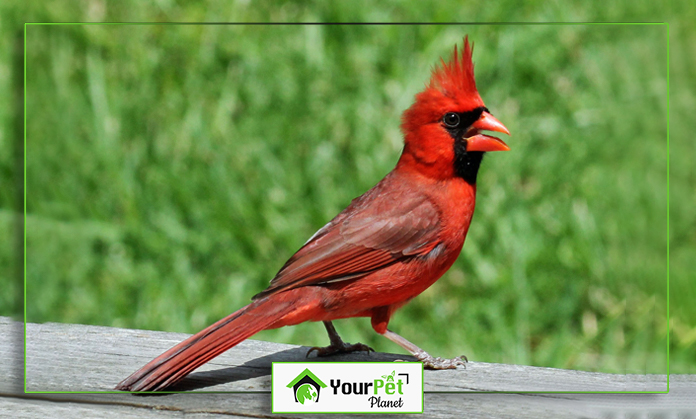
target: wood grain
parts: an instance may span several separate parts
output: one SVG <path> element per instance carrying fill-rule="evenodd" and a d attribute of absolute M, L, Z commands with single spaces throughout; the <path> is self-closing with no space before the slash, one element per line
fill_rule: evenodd
<path fill-rule="evenodd" d="M 187 336 L 183 334 L 54 323 L 26 325 L 27 391 L 32 392 L 99 392 L 90 394 L 24 394 L 22 389 L 23 325 L 0 317 L 0 375 L 6 379 L 0 380 L 0 412 L 23 412 L 22 417 L 124 417 L 214 417 L 218 415 L 246 417 L 270 417 L 270 367 L 272 361 L 305 361 L 306 347 L 248 340 L 193 373 L 177 390 L 191 390 L 187 393 L 147 396 L 136 396 L 125 393 L 108 393 L 120 380 L 151 359 Z M 460 417 L 465 411 L 467 416 L 484 417 L 608 417 L 622 411 L 635 411 L 638 417 L 653 413 L 668 412 L 676 404 L 677 412 L 696 412 L 696 376 L 672 376 L 670 394 L 481 394 L 476 392 L 525 391 L 557 392 L 563 391 L 666 391 L 666 375 L 625 375 L 592 373 L 536 367 L 470 362 L 465 369 L 425 372 L 425 386 L 426 392 L 425 417 Z M 330 361 L 391 361 L 411 358 L 405 355 L 373 353 L 332 357 Z"/>

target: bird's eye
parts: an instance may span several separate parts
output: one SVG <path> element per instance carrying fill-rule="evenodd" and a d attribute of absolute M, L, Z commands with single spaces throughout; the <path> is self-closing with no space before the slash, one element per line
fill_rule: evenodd
<path fill-rule="evenodd" d="M 449 128 L 454 128 L 458 126 L 460 122 L 460 118 L 458 114 L 451 112 L 445 114 L 442 120 L 445 125 Z"/>

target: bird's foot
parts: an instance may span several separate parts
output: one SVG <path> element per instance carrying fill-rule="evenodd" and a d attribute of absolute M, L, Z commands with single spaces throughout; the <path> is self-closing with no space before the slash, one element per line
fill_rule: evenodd
<path fill-rule="evenodd" d="M 335 342 L 328 346 L 324 347 L 314 347 L 310 348 L 306 355 L 307 358 L 314 351 L 316 351 L 318 357 L 324 357 L 342 353 L 349 353 L 359 351 L 374 352 L 374 349 L 368 346 L 361 343 L 351 344 L 342 341 L 340 342 Z"/>
<path fill-rule="evenodd" d="M 463 355 L 459 357 L 457 357 L 450 359 L 444 359 L 440 357 L 434 357 L 425 352 L 421 352 L 414 355 L 416 358 L 423 363 L 425 369 L 439 370 L 442 369 L 455 369 L 459 366 L 463 366 L 465 368 L 468 361 L 467 357 Z"/>

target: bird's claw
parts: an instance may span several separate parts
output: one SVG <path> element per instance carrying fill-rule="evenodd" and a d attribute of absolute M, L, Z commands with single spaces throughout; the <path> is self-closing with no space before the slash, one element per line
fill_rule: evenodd
<path fill-rule="evenodd" d="M 307 359 L 313 351 L 317 351 L 317 357 L 323 357 L 330 356 L 335 354 L 357 352 L 357 351 L 374 352 L 374 349 L 368 346 L 361 343 L 351 344 L 344 342 L 339 343 L 341 344 L 332 344 L 328 346 L 324 347 L 313 347 L 309 349 L 306 355 Z"/>
<path fill-rule="evenodd" d="M 440 357 L 434 357 L 426 353 L 416 354 L 416 358 L 423 363 L 425 369 L 439 370 L 442 369 L 455 369 L 459 366 L 466 368 L 466 364 L 468 361 L 467 357 L 463 355 L 461 356 L 450 359 L 444 359 Z"/>

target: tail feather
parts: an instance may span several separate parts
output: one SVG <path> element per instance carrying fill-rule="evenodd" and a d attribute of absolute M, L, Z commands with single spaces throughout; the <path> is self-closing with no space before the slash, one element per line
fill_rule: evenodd
<path fill-rule="evenodd" d="M 168 350 L 132 374 L 116 386 L 116 390 L 133 391 L 155 391 L 164 389 L 176 383 L 198 367 L 260 331 L 268 328 L 293 309 L 293 304 L 289 302 L 279 302 L 270 296 L 256 301 L 224 318 Z"/>

